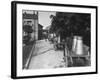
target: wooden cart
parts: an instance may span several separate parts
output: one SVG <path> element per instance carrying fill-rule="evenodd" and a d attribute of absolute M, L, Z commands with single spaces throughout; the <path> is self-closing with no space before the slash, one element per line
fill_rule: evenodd
<path fill-rule="evenodd" d="M 73 66 L 71 67 L 84 66 L 90 66 L 91 64 L 91 59 L 90 54 L 89 47 L 85 45 L 83 47 L 83 53 L 85 54 L 80 55 L 76 55 L 78 54 L 74 52 L 67 46 L 69 45 L 65 45 L 65 59 L 66 67 L 69 67 Z"/>

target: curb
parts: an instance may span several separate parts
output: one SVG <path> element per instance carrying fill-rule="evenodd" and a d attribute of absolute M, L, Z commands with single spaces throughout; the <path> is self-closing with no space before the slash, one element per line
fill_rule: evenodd
<path fill-rule="evenodd" d="M 24 69 L 28 69 L 30 61 L 31 61 L 31 56 L 32 58 L 33 51 L 35 47 L 35 43 L 34 42 L 32 49 L 28 58 L 24 67 Z"/>

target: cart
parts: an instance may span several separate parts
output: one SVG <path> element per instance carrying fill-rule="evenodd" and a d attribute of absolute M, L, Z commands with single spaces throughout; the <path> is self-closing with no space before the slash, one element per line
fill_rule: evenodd
<path fill-rule="evenodd" d="M 73 51 L 72 48 L 72 40 L 73 42 L 72 38 L 67 38 L 67 40 L 65 46 L 64 52 L 65 56 L 64 58 L 66 65 L 66 67 L 72 67 L 85 66 L 90 66 L 91 64 L 91 60 L 90 62 L 91 59 L 89 47 L 83 44 L 83 54 L 80 55 L 75 52 L 77 51 Z"/>
<path fill-rule="evenodd" d="M 66 60 L 65 59 L 66 63 L 67 68 L 68 67 L 72 67 L 85 66 L 90 66 L 91 65 L 90 61 L 91 63 L 90 58 L 90 56 L 89 47 L 88 47 L 84 45 L 83 49 L 84 53 L 83 51 L 84 54 L 80 55 L 78 55 L 74 52 L 70 50 L 69 50 L 67 46 L 65 46 L 65 58 Z"/>

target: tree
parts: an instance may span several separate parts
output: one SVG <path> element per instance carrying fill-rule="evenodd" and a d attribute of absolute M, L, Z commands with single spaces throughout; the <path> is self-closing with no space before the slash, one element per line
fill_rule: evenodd
<path fill-rule="evenodd" d="M 72 31 L 75 35 L 79 35 L 83 36 L 85 31 L 86 31 L 87 28 L 91 29 L 90 28 L 90 15 L 88 14 L 81 14 L 77 13 L 75 14 L 71 17 L 69 25 L 72 29 Z"/>
<path fill-rule="evenodd" d="M 69 36 L 70 38 L 71 34 L 81 36 L 83 37 L 83 41 L 86 45 L 90 46 L 90 37 L 91 33 L 90 30 L 91 26 L 90 28 L 91 24 L 90 26 L 91 22 L 91 15 L 86 13 L 70 13 L 60 12 L 56 12 L 56 15 L 54 16 L 52 15 L 50 16 L 52 20 L 51 25 L 50 32 L 55 33 L 58 35 L 61 35 L 62 38 L 65 38 Z"/>
<path fill-rule="evenodd" d="M 63 33 L 62 32 L 68 35 L 65 36 L 70 35 L 73 33 L 75 35 L 81 35 L 81 37 L 88 27 L 90 30 L 90 14 L 75 13 L 69 13 L 57 12 L 55 16 L 51 16 L 53 15 L 49 16 L 52 18 L 51 29 L 49 29 L 53 32 Z"/>
<path fill-rule="evenodd" d="M 57 15 L 52 17 L 51 28 L 50 27 L 51 32 L 53 32 L 60 35 L 65 35 L 66 37 L 66 33 L 68 35 L 70 35 L 70 34 L 69 30 L 70 32 L 68 24 L 71 16 L 72 16 L 72 14 L 60 12 L 58 12 L 55 14 Z"/>

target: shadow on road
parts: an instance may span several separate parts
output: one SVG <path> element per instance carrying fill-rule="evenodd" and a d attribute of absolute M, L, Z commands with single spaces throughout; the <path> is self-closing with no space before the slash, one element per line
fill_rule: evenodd
<path fill-rule="evenodd" d="M 37 56 L 43 54 L 49 51 L 54 50 L 55 49 L 52 48 L 48 49 L 40 53 L 37 53 L 31 56 L 34 56 L 32 57 Z"/>

